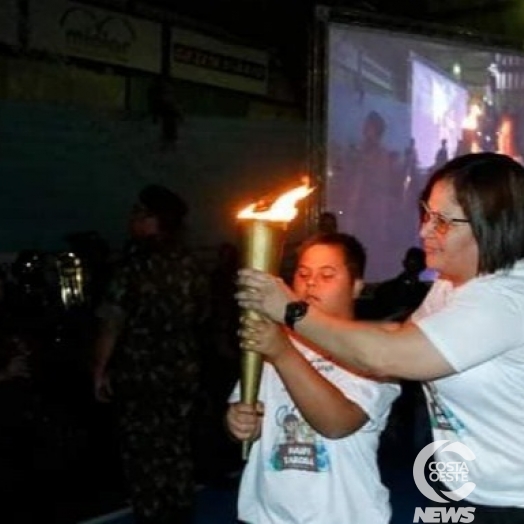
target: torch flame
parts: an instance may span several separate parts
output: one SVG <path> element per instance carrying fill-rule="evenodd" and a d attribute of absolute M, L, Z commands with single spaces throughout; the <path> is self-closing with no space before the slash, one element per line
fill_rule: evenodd
<path fill-rule="evenodd" d="M 482 110 L 478 104 L 472 104 L 470 108 L 467 116 L 462 124 L 462 128 L 468 130 L 476 130 L 478 127 L 478 119 L 482 114 Z"/>
<path fill-rule="evenodd" d="M 305 184 L 283 194 L 274 201 L 269 208 L 265 206 L 261 209 L 260 203 L 251 204 L 239 212 L 237 216 L 238 219 L 249 219 L 264 220 L 276 222 L 288 222 L 294 219 L 298 212 L 296 207 L 297 202 L 309 195 L 314 189 Z"/>

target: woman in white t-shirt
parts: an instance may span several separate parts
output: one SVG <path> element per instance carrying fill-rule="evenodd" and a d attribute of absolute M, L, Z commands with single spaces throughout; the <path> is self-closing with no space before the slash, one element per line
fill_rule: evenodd
<path fill-rule="evenodd" d="M 429 506 L 448 502 L 474 508 L 475 524 L 524 524 L 524 318 L 524 167 L 510 157 L 493 153 L 476 153 L 453 159 L 432 175 L 423 194 L 421 205 L 421 233 L 427 266 L 439 272 L 439 278 L 418 310 L 397 331 L 385 330 L 378 326 L 333 317 L 312 304 L 301 310 L 296 304 L 299 298 L 273 276 L 251 270 L 241 270 L 239 284 L 247 288 L 237 294 L 241 306 L 261 311 L 277 322 L 293 323 L 297 332 L 320 346 L 337 361 L 376 375 L 427 381 L 425 387 L 434 440 L 435 458 L 430 466 L 437 470 L 430 478 L 441 481 L 446 489 L 437 489 L 419 480 L 421 491 L 431 500 Z M 247 319 L 243 331 L 243 345 L 274 359 L 281 357 L 272 349 L 260 344 L 262 326 Z"/>
<path fill-rule="evenodd" d="M 229 430 L 238 440 L 254 440 L 241 482 L 238 505 L 239 520 L 251 524 L 386 524 L 390 521 L 389 493 L 381 482 L 377 462 L 377 451 L 380 434 L 384 428 L 392 402 L 399 395 L 399 385 L 386 381 L 376 381 L 339 366 L 313 346 L 267 319 L 264 324 L 262 345 L 280 353 L 278 358 L 268 360 L 264 365 L 259 396 L 260 404 L 254 407 L 239 402 L 239 387 L 232 393 L 226 419 Z M 365 259 L 364 249 L 354 237 L 339 233 L 317 235 L 302 247 L 294 277 L 294 288 L 297 296 L 325 312 L 338 318 L 351 319 L 353 312 L 353 301 L 362 288 Z"/>

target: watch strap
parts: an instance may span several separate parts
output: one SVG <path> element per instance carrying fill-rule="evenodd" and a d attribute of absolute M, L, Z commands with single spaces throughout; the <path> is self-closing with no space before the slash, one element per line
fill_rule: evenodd
<path fill-rule="evenodd" d="M 293 330 L 295 325 L 297 321 L 301 320 L 307 313 L 309 306 L 308 302 L 302 301 L 294 301 L 288 303 L 285 310 L 285 314 L 284 321 L 287 327 Z"/>

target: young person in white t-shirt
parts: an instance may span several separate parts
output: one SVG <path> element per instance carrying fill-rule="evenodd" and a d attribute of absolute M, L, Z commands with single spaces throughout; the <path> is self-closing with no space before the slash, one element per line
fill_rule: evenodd
<path fill-rule="evenodd" d="M 399 385 L 386 381 L 377 381 L 337 365 L 330 358 L 288 329 L 283 328 L 268 319 L 264 322 L 264 336 L 259 342 L 272 351 L 273 357 L 268 359 L 263 368 L 258 407 L 253 407 L 239 402 L 239 387 L 234 390 L 226 418 L 229 430 L 237 439 L 254 441 L 241 481 L 238 505 L 239 520 L 251 524 L 386 524 L 390 521 L 389 492 L 381 483 L 377 462 L 377 451 L 380 434 L 384 428 L 391 405 L 400 392 Z M 338 318 L 351 319 L 353 314 L 353 301 L 362 288 L 366 253 L 361 244 L 352 236 L 340 233 L 318 234 L 301 247 L 293 284 L 297 296 L 325 312 Z"/>
<path fill-rule="evenodd" d="M 524 167 L 510 157 L 494 153 L 475 153 L 455 158 L 433 174 L 424 190 L 421 205 L 421 234 L 428 267 L 437 270 L 439 277 L 420 308 L 397 331 L 387 331 L 378 326 L 336 318 L 312 304 L 296 320 L 296 331 L 318 344 L 336 360 L 377 375 L 427 381 L 425 387 L 433 433 L 436 465 L 447 474 L 437 475 L 445 487 L 434 492 L 444 500 L 462 499 L 457 504 L 475 508 L 474 524 L 524 524 Z M 279 323 L 299 308 L 294 304 L 300 298 L 271 275 L 245 269 L 240 272 L 239 284 L 250 289 L 237 294 L 241 306 L 260 311 Z M 273 353 L 260 343 L 262 326 L 247 319 L 243 329 L 243 344 L 272 358 Z M 464 456 L 464 447 L 456 444 L 464 444 L 471 451 Z M 446 491 L 455 491 L 455 497 L 446 497 Z"/>

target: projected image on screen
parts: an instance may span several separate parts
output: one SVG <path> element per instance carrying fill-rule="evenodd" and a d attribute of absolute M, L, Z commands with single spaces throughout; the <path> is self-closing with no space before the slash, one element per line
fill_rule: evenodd
<path fill-rule="evenodd" d="M 367 282 L 375 282 L 394 277 L 402 271 L 402 260 L 409 247 L 419 245 L 418 216 L 420 192 L 433 171 L 455 156 L 474 151 L 499 151 L 520 160 L 524 147 L 521 129 L 524 118 L 524 57 L 507 51 L 476 47 L 471 44 L 449 43 L 429 38 L 373 29 L 338 22 L 328 24 L 326 97 L 326 187 L 324 208 L 337 214 L 340 230 L 354 234 L 364 243 L 368 254 Z"/>
<path fill-rule="evenodd" d="M 462 135 L 462 125 L 467 119 L 469 94 L 466 88 L 442 74 L 433 66 L 413 58 L 411 62 L 411 123 L 412 135 L 418 145 L 418 159 L 421 169 L 431 169 L 443 165 L 457 149 Z"/>

